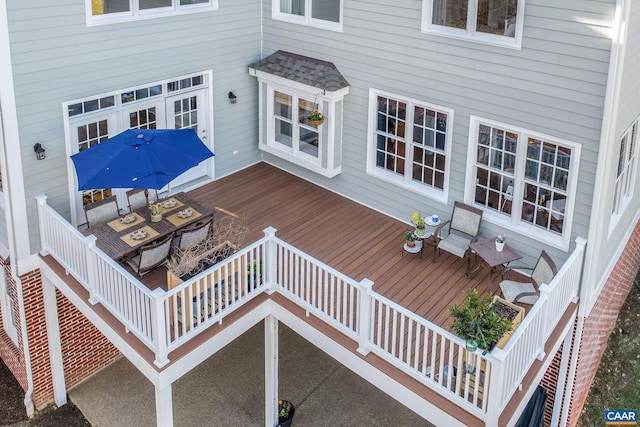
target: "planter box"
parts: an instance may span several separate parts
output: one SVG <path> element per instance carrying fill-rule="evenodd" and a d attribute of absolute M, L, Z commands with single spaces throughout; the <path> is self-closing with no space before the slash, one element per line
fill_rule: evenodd
<path fill-rule="evenodd" d="M 229 283 L 228 278 L 218 277 L 212 279 L 199 280 L 193 284 L 177 297 L 178 303 L 177 311 L 179 319 L 181 317 L 183 304 L 180 300 L 183 295 L 187 301 L 184 305 L 186 313 L 185 319 L 194 318 L 194 323 L 198 323 L 197 308 L 199 299 L 200 307 L 200 320 L 204 320 L 205 314 L 210 316 L 218 310 L 215 296 L 218 291 L 219 284 Z M 196 261 L 200 261 L 208 259 L 211 255 L 222 250 L 220 249 L 229 248 L 234 252 L 240 248 L 227 241 L 202 253 L 197 257 Z M 184 282 L 183 279 L 177 276 L 167 269 L 167 289 L 170 290 L 178 286 Z M 169 307 L 170 323 L 174 324 L 174 309 L 173 305 L 174 299 L 169 300 Z M 205 311 L 205 305 L 208 307 Z M 187 330 L 189 329 L 189 325 L 187 325 Z"/>
<path fill-rule="evenodd" d="M 511 330 L 504 335 L 498 342 L 495 347 L 502 349 L 507 343 L 517 328 L 522 322 L 524 318 L 525 313 L 525 309 L 522 307 L 512 303 L 500 297 L 496 296 L 494 298 L 494 302 L 498 302 L 515 310 L 518 312 L 512 321 L 513 326 Z"/>

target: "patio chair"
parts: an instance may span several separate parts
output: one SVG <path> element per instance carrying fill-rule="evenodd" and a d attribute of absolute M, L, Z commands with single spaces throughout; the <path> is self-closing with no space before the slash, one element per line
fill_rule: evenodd
<path fill-rule="evenodd" d="M 171 243 L 173 238 L 173 234 L 170 235 L 141 247 L 136 255 L 124 258 L 123 262 L 129 265 L 137 275 L 142 276 L 166 262 L 170 254 L 171 248 Z"/>
<path fill-rule="evenodd" d="M 126 192 L 127 197 L 129 205 L 129 210 L 132 211 L 139 209 L 146 206 L 149 201 L 157 202 L 158 200 L 157 190 L 133 189 Z"/>
<path fill-rule="evenodd" d="M 88 228 L 95 227 L 108 222 L 119 217 L 119 211 L 116 196 L 110 196 L 98 201 L 85 205 L 84 210 Z"/>
<path fill-rule="evenodd" d="M 539 297 L 539 286 L 542 284 L 549 284 L 557 272 L 557 269 L 551 257 L 543 250 L 533 268 L 525 266 L 511 266 L 505 269 L 502 274 L 503 278 L 506 273 L 515 270 L 529 278 L 529 281 L 524 282 L 509 280 L 502 280 L 500 284 L 504 299 L 510 302 L 516 302 L 533 305 Z M 531 273 L 529 277 L 521 270 L 530 270 Z"/>
<path fill-rule="evenodd" d="M 441 250 L 451 253 L 461 258 L 465 258 L 469 249 L 469 244 L 476 241 L 480 232 L 480 226 L 483 213 L 480 209 L 455 201 L 452 214 L 450 220 L 444 222 L 437 227 L 434 236 L 437 242 L 434 246 L 434 252 L 433 261 L 434 263 Z M 442 231 L 448 226 L 448 234 L 442 237 Z"/>
<path fill-rule="evenodd" d="M 187 227 L 180 231 L 178 235 L 173 240 L 172 246 L 182 249 L 196 245 L 204 241 L 207 237 L 210 231 L 213 217 L 209 217 L 189 227 Z"/>

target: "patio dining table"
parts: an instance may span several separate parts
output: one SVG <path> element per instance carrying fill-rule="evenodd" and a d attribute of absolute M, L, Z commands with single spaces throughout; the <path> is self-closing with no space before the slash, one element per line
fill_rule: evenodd
<path fill-rule="evenodd" d="M 215 209 L 210 208 L 189 197 L 186 193 L 180 192 L 157 202 L 162 205 L 165 201 L 174 206 L 162 208 L 163 219 L 158 222 L 152 222 L 150 209 L 145 206 L 123 216 L 132 215 L 136 219 L 129 223 L 122 222 L 120 217 L 105 224 L 82 231 L 86 235 L 94 235 L 96 239 L 96 245 L 107 255 L 113 259 L 119 261 L 129 254 L 136 252 L 143 246 L 153 241 L 169 235 L 203 219 L 212 218 L 215 213 Z M 146 232 L 145 238 L 134 239 L 133 234 L 141 230 Z M 182 218 L 177 214 L 186 210 L 192 211 L 191 217 Z"/>

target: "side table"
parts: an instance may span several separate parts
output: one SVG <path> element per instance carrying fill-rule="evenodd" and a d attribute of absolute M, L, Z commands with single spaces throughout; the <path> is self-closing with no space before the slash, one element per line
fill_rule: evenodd
<path fill-rule="evenodd" d="M 488 266 L 490 271 L 487 291 L 490 292 L 494 272 L 496 267 L 501 265 L 506 266 L 511 262 L 522 258 L 521 254 L 507 244 L 506 243 L 502 251 L 497 251 L 495 247 L 495 239 L 489 239 L 469 244 L 470 251 L 475 254 L 476 264 L 472 269 L 471 262 L 471 254 L 468 255 L 467 264 L 467 277 L 471 278 L 474 273 L 479 270 L 481 265 Z M 477 259 L 479 256 L 480 260 Z"/>

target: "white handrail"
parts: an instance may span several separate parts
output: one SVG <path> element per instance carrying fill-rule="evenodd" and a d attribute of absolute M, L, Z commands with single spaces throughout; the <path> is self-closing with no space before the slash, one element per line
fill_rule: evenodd
<path fill-rule="evenodd" d="M 162 366 L 169 362 L 168 354 L 261 293 L 277 291 L 357 342 L 359 352 L 365 355 L 372 351 L 396 367 L 490 424 L 495 422 L 537 357 L 541 357 L 546 341 L 569 304 L 577 298 L 586 240 L 578 238 L 575 250 L 550 283 L 541 287 L 541 296 L 504 348 L 485 355 L 480 351 L 466 352 L 462 339 L 373 291 L 371 280 L 358 282 L 276 237 L 274 228 L 266 228 L 264 237 L 200 274 L 166 291 L 151 291 L 126 270 L 96 247 L 93 236 L 85 237 L 46 204 L 46 196 L 37 196 L 42 255 L 52 256 L 89 291 L 91 304 L 101 303 L 156 355 L 155 365 Z M 484 396 L 484 390 L 492 391 Z"/>

